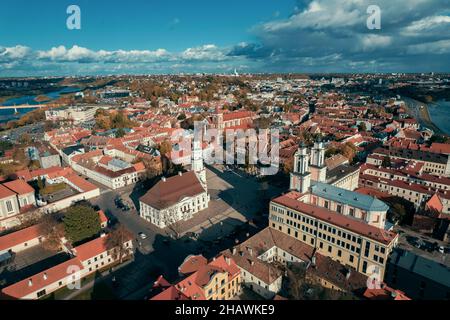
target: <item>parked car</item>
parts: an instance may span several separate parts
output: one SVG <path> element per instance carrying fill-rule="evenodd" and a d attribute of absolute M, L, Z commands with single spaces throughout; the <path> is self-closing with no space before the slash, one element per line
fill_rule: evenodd
<path fill-rule="evenodd" d="M 146 234 L 142 232 L 139 232 L 138 235 L 142 240 L 143 238 L 143 240 L 147 238 Z"/>

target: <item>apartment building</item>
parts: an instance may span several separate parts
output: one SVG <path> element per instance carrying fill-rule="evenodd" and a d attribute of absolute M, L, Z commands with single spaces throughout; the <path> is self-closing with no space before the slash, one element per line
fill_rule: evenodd
<path fill-rule="evenodd" d="M 269 226 L 242 243 L 222 252 L 222 254 L 232 258 L 241 270 L 242 284 L 266 299 L 273 299 L 281 290 L 285 272 L 284 267 L 294 265 L 304 265 L 306 272 L 306 277 L 309 282 L 319 283 L 323 286 L 332 290 L 351 293 L 367 286 L 367 276 L 343 266 L 336 261 L 317 252 L 314 247 Z"/>
<path fill-rule="evenodd" d="M 107 242 L 108 234 L 83 244 L 74 248 L 70 252 L 73 258 L 45 270 L 6 287 L 2 289 L 2 294 L 5 299 L 21 299 L 32 300 L 39 299 L 48 295 L 55 291 L 71 285 L 75 286 L 81 279 L 92 273 L 105 268 L 118 262 L 120 257 L 113 252 L 119 248 L 110 248 Z M 133 253 L 132 239 L 123 241 L 124 254 L 128 257 Z"/>
<path fill-rule="evenodd" d="M 208 262 L 202 255 L 192 255 L 187 257 L 179 268 L 179 273 L 185 278 L 174 285 L 171 285 L 166 281 L 159 280 L 158 284 L 164 282 L 164 291 L 154 296 L 151 300 L 229 300 L 233 298 L 241 292 L 241 275 L 240 270 L 232 258 L 220 255 Z"/>
<path fill-rule="evenodd" d="M 17 180 L 11 181 L 0 184 L 0 230 L 11 227 L 16 224 L 17 217 L 22 213 L 24 213 L 36 206 L 35 190 L 28 184 L 24 181 L 19 179 Z"/>
<path fill-rule="evenodd" d="M 321 254 L 366 275 L 376 274 L 382 279 L 385 269 L 388 256 L 397 243 L 398 235 L 390 231 L 392 225 L 386 221 L 386 214 L 389 207 L 383 202 L 371 196 L 365 195 L 318 181 L 311 181 L 308 154 L 305 147 L 301 146 L 295 156 L 294 163 L 294 171 L 291 175 L 291 191 L 272 200 L 270 204 L 269 221 L 269 226 L 314 247 Z"/>
<path fill-rule="evenodd" d="M 436 175 L 441 175 L 445 177 L 450 177 L 450 144 L 432 143 L 429 147 L 425 145 L 417 144 L 407 139 L 396 138 L 389 142 L 388 148 L 379 148 L 374 150 L 373 154 L 378 155 L 383 157 L 388 156 L 393 159 L 414 160 L 423 164 L 423 168 L 424 172 Z"/>
<path fill-rule="evenodd" d="M 88 122 L 93 121 L 96 111 L 99 108 L 95 106 L 85 106 L 81 107 L 81 106 L 76 107 L 64 106 L 66 107 L 54 108 L 45 111 L 46 120 L 53 121 L 58 121 L 62 120 L 71 121 L 76 125 Z"/>

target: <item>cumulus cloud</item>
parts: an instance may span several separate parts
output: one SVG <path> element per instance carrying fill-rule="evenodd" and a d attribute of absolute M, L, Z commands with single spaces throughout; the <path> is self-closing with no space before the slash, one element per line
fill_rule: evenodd
<path fill-rule="evenodd" d="M 224 52 L 224 50 L 219 48 L 215 45 L 211 44 L 206 44 L 208 45 L 204 45 L 197 47 L 189 48 L 182 52 L 181 58 L 185 60 L 196 60 L 217 61 L 222 61 L 228 59 Z"/>
<path fill-rule="evenodd" d="M 18 46 L 10 47 L 1 47 L 0 45 L 0 62 L 13 62 L 17 60 L 23 59 L 30 55 L 31 51 L 31 49 L 25 46 L 17 45 Z"/>
<path fill-rule="evenodd" d="M 244 57 L 263 62 L 263 68 L 274 68 L 274 62 L 278 65 L 277 71 L 325 71 L 327 57 L 339 56 L 338 62 L 340 71 L 350 71 L 357 66 L 361 67 L 361 71 L 414 71 L 420 67 L 426 69 L 417 55 L 437 55 L 432 67 L 439 66 L 440 71 L 450 71 L 450 57 L 443 57 L 447 52 L 447 42 L 450 38 L 449 0 L 409 0 L 407 4 L 401 1 L 383 0 L 375 1 L 381 10 L 381 30 L 370 30 L 365 26 L 368 17 L 367 8 L 375 2 L 367 0 L 297 0 L 297 6 L 290 17 L 276 20 L 256 26 L 252 31 L 256 39 L 253 43 L 238 44 L 230 51 L 230 55 Z M 413 54 L 418 63 L 411 63 Z"/>
<path fill-rule="evenodd" d="M 410 0 L 406 3 L 399 0 L 340 0 L 297 0 L 290 16 L 284 17 L 277 13 L 271 21 L 256 25 L 250 31 L 252 40 L 225 47 L 220 47 L 214 44 L 200 44 L 175 52 L 170 52 L 165 49 L 143 50 L 94 50 L 77 45 L 66 47 L 62 45 L 44 50 L 35 51 L 23 45 L 12 47 L 0 47 L 0 73 L 10 75 L 14 70 L 25 72 L 26 68 L 43 72 L 92 72 L 158 72 L 165 71 L 172 72 L 221 71 L 243 66 L 250 72 L 340 72 L 344 71 L 371 72 L 450 71 L 450 0 Z M 368 6 L 377 4 L 381 10 L 381 30 L 369 30 L 366 25 Z M 170 23 L 175 26 L 181 22 L 177 17 Z"/>

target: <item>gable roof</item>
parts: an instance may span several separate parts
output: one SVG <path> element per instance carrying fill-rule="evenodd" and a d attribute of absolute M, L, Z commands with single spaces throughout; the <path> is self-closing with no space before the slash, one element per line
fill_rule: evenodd
<path fill-rule="evenodd" d="M 181 200 L 186 197 L 192 197 L 205 192 L 205 190 L 198 179 L 194 171 L 189 171 L 181 175 L 177 175 L 166 179 L 167 181 L 161 180 L 154 186 L 143 196 L 140 199 L 140 201 L 154 208 L 159 210 L 170 207 Z"/>
<path fill-rule="evenodd" d="M 39 291 L 44 288 L 50 284 L 54 283 L 70 276 L 70 273 L 68 273 L 69 267 L 77 266 L 80 270 L 84 268 L 78 258 L 74 258 L 48 269 L 5 288 L 1 290 L 3 294 L 10 298 L 16 299 L 20 299 L 34 292 Z"/>
<path fill-rule="evenodd" d="M 20 179 L 19 179 L 17 180 L 16 180 L 4 183 L 3 185 L 7 187 L 7 188 L 20 195 L 31 193 L 34 193 L 35 191 L 29 184 L 24 181 Z"/>

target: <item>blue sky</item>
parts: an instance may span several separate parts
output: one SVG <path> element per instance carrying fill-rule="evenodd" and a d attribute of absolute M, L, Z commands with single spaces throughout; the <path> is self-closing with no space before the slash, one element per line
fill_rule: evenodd
<path fill-rule="evenodd" d="M 237 69 L 241 72 L 420 72 L 425 71 L 450 72 L 450 0 L 409 0 L 407 7 L 403 0 L 377 0 L 381 10 L 381 30 L 368 30 L 366 26 L 367 8 L 374 1 L 364 0 L 193 0 L 129 0 L 125 1 L 89 0 L 45 0 L 33 1 L 16 0 L 0 2 L 0 76 L 53 75 L 131 73 L 228 72 Z M 81 30 L 67 30 L 66 25 L 66 8 L 74 3 L 81 8 Z"/>

